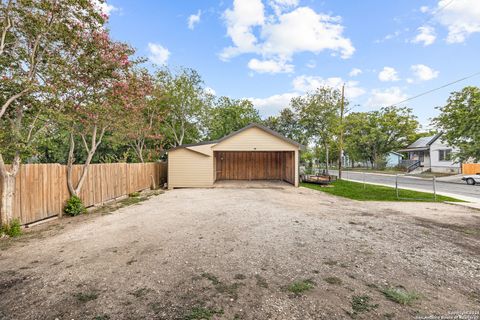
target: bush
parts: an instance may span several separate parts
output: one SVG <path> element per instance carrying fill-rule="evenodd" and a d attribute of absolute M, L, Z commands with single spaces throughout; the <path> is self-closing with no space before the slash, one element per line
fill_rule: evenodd
<path fill-rule="evenodd" d="M 20 220 L 17 218 L 15 219 L 13 219 L 8 225 L 4 226 L 0 229 L 0 234 L 4 233 L 5 234 L 11 237 L 16 237 L 21 235 L 22 233 Z"/>
<path fill-rule="evenodd" d="M 67 215 L 72 216 L 76 216 L 81 214 L 86 213 L 86 209 L 81 199 L 77 196 L 72 196 L 67 202 L 64 208 L 64 213 Z"/>

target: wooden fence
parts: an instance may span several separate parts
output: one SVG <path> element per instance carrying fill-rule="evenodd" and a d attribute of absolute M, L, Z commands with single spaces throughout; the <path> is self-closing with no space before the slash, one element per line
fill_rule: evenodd
<path fill-rule="evenodd" d="M 70 196 L 67 186 L 67 166 L 58 164 L 28 164 L 22 165 L 16 180 L 16 188 L 14 202 L 14 218 L 19 218 L 22 224 L 29 223 L 61 214 L 66 201 Z M 92 164 L 89 168 L 80 196 L 87 207 L 102 204 L 108 201 L 139 191 L 150 188 L 154 183 L 157 187 L 166 182 L 167 172 L 167 163 L 131 163 Z M 76 184 L 80 176 L 82 169 L 82 165 L 75 165 L 73 169 L 73 183 Z"/>
<path fill-rule="evenodd" d="M 478 163 L 472 163 L 470 164 L 462 164 L 462 173 L 465 174 L 480 174 L 480 164 Z"/>

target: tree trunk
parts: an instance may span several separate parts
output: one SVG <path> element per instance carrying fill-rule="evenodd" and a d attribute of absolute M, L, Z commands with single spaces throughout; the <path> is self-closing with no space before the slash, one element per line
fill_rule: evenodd
<path fill-rule="evenodd" d="M 0 153 L 0 179 L 2 184 L 0 188 L 1 188 L 0 201 L 0 221 L 2 226 L 10 224 L 13 218 L 14 208 L 14 201 L 16 182 L 16 178 L 20 168 L 20 156 L 17 152 L 12 165 L 12 168 L 8 171 Z"/>
<path fill-rule="evenodd" d="M 325 145 L 326 155 L 326 174 L 329 174 L 329 150 L 328 145 Z"/>
<path fill-rule="evenodd" d="M 13 212 L 14 208 L 13 207 L 15 191 L 15 186 L 16 176 L 12 176 L 10 173 L 6 175 L 1 177 L 2 184 L 1 189 L 2 190 L 1 195 L 0 214 L 1 212 L 1 225 L 3 226 L 8 225 L 12 221 L 13 217 Z"/>

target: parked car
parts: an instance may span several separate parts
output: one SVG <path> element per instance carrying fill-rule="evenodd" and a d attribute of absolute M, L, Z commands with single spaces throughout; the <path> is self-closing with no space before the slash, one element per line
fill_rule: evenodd
<path fill-rule="evenodd" d="M 466 181 L 467 184 L 470 185 L 480 184 L 480 174 L 477 174 L 473 175 L 467 175 L 463 177 L 462 178 L 463 181 Z"/>

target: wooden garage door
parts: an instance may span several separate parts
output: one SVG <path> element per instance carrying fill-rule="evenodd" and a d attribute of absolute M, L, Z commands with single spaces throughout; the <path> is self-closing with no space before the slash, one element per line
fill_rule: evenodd
<path fill-rule="evenodd" d="M 294 152 L 281 152 L 283 151 L 267 152 L 259 151 L 249 152 L 215 151 L 216 175 L 216 180 L 284 180 L 294 184 Z"/>

